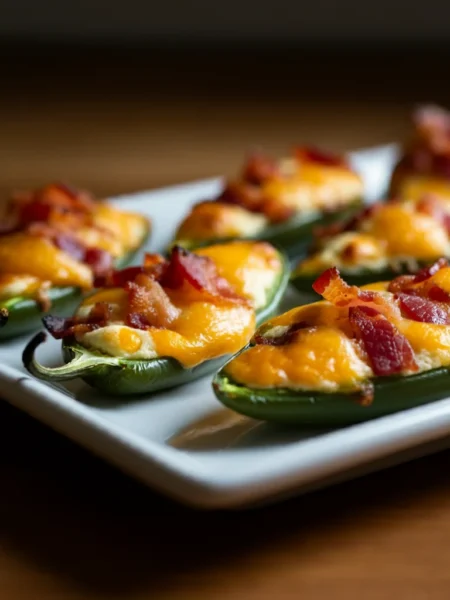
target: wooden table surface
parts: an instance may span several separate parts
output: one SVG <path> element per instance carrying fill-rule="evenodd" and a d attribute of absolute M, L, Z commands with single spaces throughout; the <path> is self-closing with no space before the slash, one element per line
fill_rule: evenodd
<path fill-rule="evenodd" d="M 345 599 L 406 598 L 411 599 L 448 598 L 450 579 L 447 550 L 450 538 L 450 451 L 270 507 L 240 512 L 197 512 L 177 505 L 138 484 L 3 402 L 0 407 L 0 599 L 203 599 L 341 598 Z M 398 55 L 353 62 L 331 57 L 274 57 L 186 56 L 133 52 L 45 52 L 41 55 L 8 48 L 1 52 L 2 93 L 0 97 L 0 192 L 3 196 L 9 188 L 40 184 L 56 178 L 89 187 L 101 195 L 154 187 L 234 171 L 247 146 L 258 145 L 279 153 L 293 143 L 311 140 L 338 149 L 382 143 L 400 138 L 407 129 L 408 110 L 414 100 L 450 100 L 448 85 L 441 76 L 447 65 L 441 56 L 430 62 L 421 55 L 413 61 Z"/>

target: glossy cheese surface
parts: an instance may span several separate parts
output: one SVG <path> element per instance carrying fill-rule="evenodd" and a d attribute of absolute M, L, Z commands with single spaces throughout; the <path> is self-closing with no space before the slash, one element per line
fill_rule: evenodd
<path fill-rule="evenodd" d="M 56 286 L 75 286 L 89 289 L 92 285 L 92 273 L 90 268 L 74 259 L 68 254 L 58 249 L 47 239 L 22 233 L 0 236 L 0 273 L 6 274 L 29 275 L 45 280 L 51 281 Z"/>
<path fill-rule="evenodd" d="M 310 327 L 299 331 L 291 342 L 280 345 L 255 345 L 240 354 L 226 366 L 226 372 L 235 382 L 252 387 L 269 388 L 281 387 L 295 389 L 327 392 L 334 391 L 357 391 L 368 380 L 374 376 L 372 370 L 361 346 L 352 336 L 348 326 L 347 309 L 336 307 L 324 301 L 294 309 L 269 321 L 260 328 L 258 332 L 267 337 L 279 337 L 294 323 L 305 321 Z M 388 283 L 377 283 L 362 288 L 381 292 L 392 308 L 390 320 L 407 339 L 412 347 L 419 371 L 450 365 L 450 326 L 414 321 L 402 316 L 394 300 L 394 295 L 386 291 Z M 440 271 L 430 279 L 430 283 L 450 279 L 450 267 Z"/>
<path fill-rule="evenodd" d="M 202 249 L 197 252 L 214 260 L 220 275 L 227 278 L 237 292 L 241 293 L 251 300 L 252 304 L 245 305 L 228 302 L 213 303 L 205 301 L 195 292 L 165 290 L 171 301 L 180 311 L 178 317 L 168 329 L 149 328 L 145 330 L 132 329 L 124 324 L 127 306 L 127 293 L 122 289 L 102 290 L 85 299 L 77 314 L 84 317 L 96 302 L 108 302 L 113 309 L 111 322 L 107 326 L 76 337 L 81 344 L 113 356 L 140 359 L 149 359 L 157 357 L 173 357 L 186 367 L 191 367 L 209 359 L 236 352 L 248 342 L 255 330 L 255 306 L 266 297 L 280 275 L 283 266 L 277 253 L 271 246 L 263 242 L 235 242 Z"/>
<path fill-rule="evenodd" d="M 268 222 L 264 215 L 253 213 L 240 206 L 218 202 L 205 202 L 196 205 L 180 226 L 177 232 L 176 237 L 179 243 L 191 240 L 208 240 L 229 238 L 236 237 L 248 237 L 255 236 L 262 231 Z"/>
<path fill-rule="evenodd" d="M 300 212 L 313 212 L 345 205 L 362 197 L 363 193 L 363 186 L 360 177 L 346 168 L 313 164 L 308 163 L 299 165 L 293 172 L 290 177 L 284 177 L 274 178 L 263 185 L 264 194 L 269 198 L 276 199 L 277 203 Z"/>
<path fill-rule="evenodd" d="M 220 275 L 229 281 L 237 293 L 251 300 L 256 309 L 260 308 L 267 303 L 267 295 L 273 288 L 275 280 L 279 275 L 283 267 L 280 256 L 273 246 L 264 242 L 238 241 L 225 244 L 218 244 L 197 250 L 196 254 L 209 257 L 214 261 Z"/>
<path fill-rule="evenodd" d="M 7 273 L 0 273 L 0 301 L 5 301 L 12 298 L 25 297 L 33 297 L 37 295 L 40 290 L 44 290 L 52 284 L 48 281 L 42 281 L 40 278 L 29 275 L 15 275 Z"/>

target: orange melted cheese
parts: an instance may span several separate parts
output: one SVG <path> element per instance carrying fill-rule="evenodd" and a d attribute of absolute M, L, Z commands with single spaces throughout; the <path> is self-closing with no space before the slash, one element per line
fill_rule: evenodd
<path fill-rule="evenodd" d="M 0 299 L 22 296 L 31 297 L 39 290 L 50 286 L 72 286 L 88 289 L 92 287 L 93 275 L 89 267 L 58 248 L 48 240 L 42 237 L 29 235 L 25 233 L 16 233 L 0 237 Z M 95 208 L 93 216 L 93 227 L 83 227 L 73 232 L 76 238 L 86 245 L 103 249 L 118 257 L 140 246 L 149 229 L 148 219 L 139 215 L 119 211 L 107 204 L 99 203 Z"/>
<path fill-rule="evenodd" d="M 344 232 L 326 240 L 324 248 L 310 257 L 300 262 L 295 271 L 295 275 L 319 272 L 331 266 L 338 266 L 354 272 L 363 267 L 380 270 L 399 260 L 413 259 L 419 261 L 433 260 L 450 254 L 450 243 L 449 236 L 444 226 L 430 215 L 416 211 L 415 202 L 384 204 L 372 215 L 363 221 L 357 231 Z"/>
<path fill-rule="evenodd" d="M 0 237 L 0 273 L 23 275 L 30 275 L 40 279 L 50 281 L 56 286 L 75 286 L 83 288 L 91 288 L 93 279 L 91 269 L 57 248 L 47 239 L 22 233 L 18 233 Z"/>
<path fill-rule="evenodd" d="M 81 228 L 75 232 L 78 239 L 88 246 L 98 247 L 109 252 L 116 258 L 131 251 L 139 246 L 147 233 L 149 228 L 148 220 L 143 216 L 132 213 L 120 211 L 110 205 L 103 203 L 98 203 L 95 207 L 93 215 L 93 227 L 85 227 Z"/>
<path fill-rule="evenodd" d="M 178 290 L 165 290 L 171 301 L 181 312 L 169 329 L 149 328 L 145 330 L 137 330 L 124 325 L 127 305 L 127 293 L 122 289 L 101 290 L 85 299 L 77 314 L 84 317 L 96 302 L 106 302 L 110 304 L 113 314 L 111 321 L 107 326 L 78 336 L 78 341 L 84 345 L 114 356 L 132 357 L 138 359 L 150 359 L 156 357 L 173 357 L 186 367 L 191 367 L 209 359 L 236 352 L 248 342 L 255 330 L 256 316 L 252 305 L 239 305 L 232 303 L 218 303 L 206 302 L 200 295 L 183 293 Z M 214 260 L 220 275 L 229 279 L 236 291 L 251 300 L 253 306 L 257 306 L 260 299 L 270 293 L 280 275 L 283 266 L 277 253 L 270 245 L 263 242 L 236 242 L 202 249 L 197 252 Z"/>
<path fill-rule="evenodd" d="M 404 200 L 418 200 L 424 196 L 424 195 L 431 194 L 438 196 L 444 201 L 450 202 L 450 180 L 437 177 L 413 175 L 406 175 L 399 180 L 396 186 L 397 190 L 396 196 Z"/>
<path fill-rule="evenodd" d="M 294 309 L 269 321 L 260 328 L 260 334 L 271 338 L 281 336 L 289 326 L 303 320 L 314 325 L 309 329 L 300 330 L 291 342 L 284 345 L 255 345 L 243 352 L 227 365 L 226 372 L 235 382 L 252 387 L 271 388 L 281 387 L 325 392 L 357 390 L 374 375 L 360 346 L 351 336 L 346 315 L 346 309 L 340 309 L 324 301 Z M 450 327 L 410 320 L 402 317 L 395 303 L 393 294 L 386 291 L 388 283 L 382 282 L 363 287 L 381 293 L 393 307 L 391 321 L 408 340 L 414 352 L 419 371 L 450 365 Z M 445 282 L 450 284 L 450 268 L 444 268 L 431 278 L 430 283 Z"/>
<path fill-rule="evenodd" d="M 182 245 L 191 240 L 206 240 L 221 239 L 257 235 L 267 224 L 267 220 L 265 216 L 260 214 L 252 213 L 240 206 L 218 202 L 204 202 L 193 207 L 190 213 L 182 223 L 179 228 L 176 234 L 177 243 Z"/>

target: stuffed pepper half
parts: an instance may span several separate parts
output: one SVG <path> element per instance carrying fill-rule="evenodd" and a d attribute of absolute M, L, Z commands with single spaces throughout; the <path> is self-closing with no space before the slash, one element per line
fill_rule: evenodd
<path fill-rule="evenodd" d="M 143 244 L 148 236 L 150 225 L 148 220 L 142 216 L 118 210 L 103 202 L 96 201 L 87 193 L 74 190 L 62 184 L 52 184 L 36 191 L 14 195 L 5 208 L 0 234 L 0 306 L 9 312 L 8 324 L 1 330 L 0 337 L 9 337 L 30 331 L 39 326 L 42 312 L 67 310 L 83 292 L 92 289 L 95 277 L 104 274 L 115 265 L 126 264 Z"/>
<path fill-rule="evenodd" d="M 313 227 L 321 222 L 329 222 L 349 215 L 361 202 L 363 195 L 363 184 L 361 179 L 349 166 L 345 159 L 307 148 L 298 148 L 292 157 L 278 161 L 264 156 L 254 156 L 250 158 L 239 177 L 226 185 L 218 198 L 196 204 L 178 229 L 174 243 L 189 248 L 207 244 L 213 241 L 238 238 L 263 239 L 276 244 L 292 253 L 301 250 L 310 239 Z"/>
<path fill-rule="evenodd" d="M 41 366 L 34 358 L 35 347 L 45 339 L 45 334 L 38 334 L 30 343 L 24 353 L 24 364 L 31 373 L 44 380 L 59 381 L 81 377 L 95 387 L 114 395 L 126 395 L 151 392 L 183 383 L 215 370 L 227 355 L 231 355 L 247 344 L 254 333 L 255 325 L 274 313 L 287 284 L 289 271 L 284 257 L 268 243 L 239 241 L 199 249 L 195 254 L 178 247 L 173 247 L 169 260 L 157 255 L 147 255 L 143 266 L 133 267 L 112 273 L 103 280 L 103 289 L 84 300 L 73 318 L 65 319 L 49 316 L 44 318 L 45 326 L 55 338 L 63 338 L 63 353 L 66 365 L 54 369 Z"/>
<path fill-rule="evenodd" d="M 389 282 L 374 284 L 363 288 L 347 285 L 335 267 L 326 271 L 314 282 L 314 288 L 325 300 L 294 309 L 265 323 L 255 334 L 249 346 L 225 365 L 215 378 L 213 386 L 218 399 L 237 412 L 262 420 L 323 426 L 350 424 L 421 405 L 450 395 L 450 266 L 443 260 L 415 275 L 403 275 Z"/>
<path fill-rule="evenodd" d="M 332 266 L 338 267 L 343 277 L 351 284 L 360 285 L 379 280 L 389 279 L 403 273 L 413 273 L 443 257 L 450 257 L 450 206 L 442 198 L 435 196 L 425 196 L 414 201 L 380 203 L 368 207 L 350 221 L 316 231 L 316 240 L 309 257 L 299 262 L 292 274 L 292 282 L 301 292 L 311 292 L 313 283 L 322 271 Z"/>

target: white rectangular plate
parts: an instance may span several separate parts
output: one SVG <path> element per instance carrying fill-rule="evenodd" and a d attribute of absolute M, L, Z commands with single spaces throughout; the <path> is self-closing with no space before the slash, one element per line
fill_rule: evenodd
<path fill-rule="evenodd" d="M 356 426 L 327 431 L 280 428 L 242 417 L 222 407 L 215 399 L 208 378 L 166 392 L 128 401 L 105 397 L 81 382 L 53 387 L 29 376 L 22 367 L 21 354 L 28 337 L 0 344 L 0 365 L 1 395 L 16 406 L 153 487 L 183 502 L 205 508 L 231 508 L 270 500 L 350 477 L 442 447 L 450 430 L 450 399 Z M 150 244 L 152 250 L 162 250 L 172 237 L 176 224 L 191 204 L 214 194 L 220 188 L 220 178 L 114 199 L 118 204 L 151 216 L 154 226 L 154 234 Z M 365 177 L 372 200 L 383 192 L 396 154 L 394 146 L 356 152 L 352 156 L 355 165 Z M 50 340 L 39 352 L 40 361 L 55 366 L 60 360 L 60 344 Z M 291 291 L 284 306 L 300 301 Z"/>

